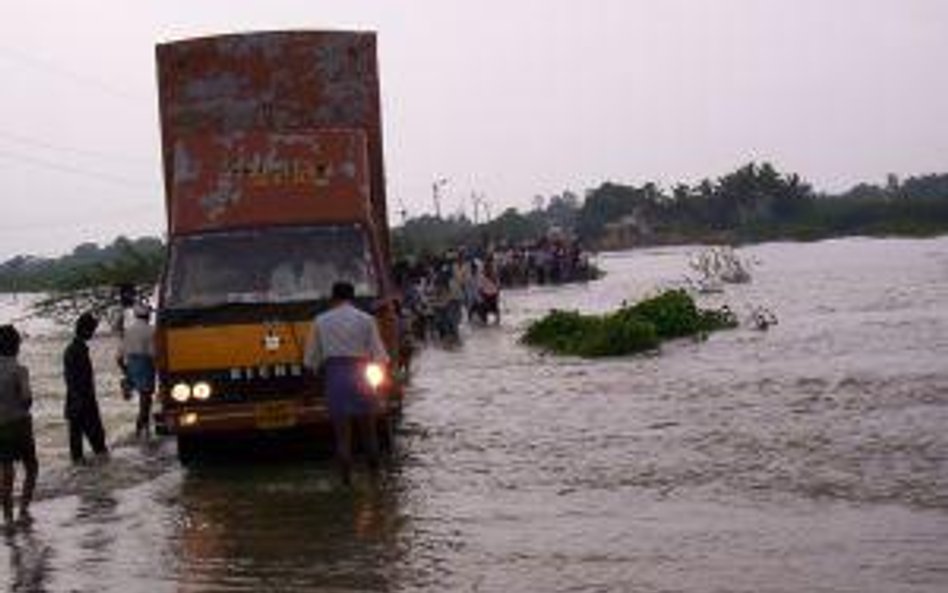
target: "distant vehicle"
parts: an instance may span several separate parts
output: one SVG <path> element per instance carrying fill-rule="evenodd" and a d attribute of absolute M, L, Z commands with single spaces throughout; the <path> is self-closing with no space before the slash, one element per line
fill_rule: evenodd
<path fill-rule="evenodd" d="M 332 283 L 343 278 L 356 286 L 358 304 L 375 314 L 394 365 L 398 365 L 398 337 L 389 264 L 390 250 L 385 198 L 375 34 L 367 32 L 310 32 L 291 31 L 226 35 L 178 41 L 156 46 L 169 249 L 157 306 L 160 426 L 177 437 L 179 457 L 185 464 L 214 443 L 244 437 L 274 440 L 284 435 L 328 436 L 326 407 L 316 379 L 303 371 L 302 358 L 313 315 L 326 308 Z M 400 410 L 400 388 L 388 377 L 380 389 L 387 428 Z"/>

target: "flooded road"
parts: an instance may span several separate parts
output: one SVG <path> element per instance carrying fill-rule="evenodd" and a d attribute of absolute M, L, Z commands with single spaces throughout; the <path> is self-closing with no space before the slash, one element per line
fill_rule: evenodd
<path fill-rule="evenodd" d="M 179 468 L 171 441 L 135 442 L 131 437 L 135 408 L 118 397 L 109 339 L 94 344 L 103 411 L 114 448 L 110 462 L 75 470 L 68 465 L 58 360 L 64 339 L 36 325 L 21 356 L 33 373 L 41 469 L 35 524 L 0 540 L 0 586 L 17 591 L 324 591 L 939 592 L 948 590 L 948 249 L 948 238 L 925 240 L 850 239 L 809 244 L 768 244 L 741 249 L 738 254 L 754 261 L 752 282 L 704 299 L 703 306 L 727 304 L 745 318 L 755 305 L 771 308 L 780 323 L 766 332 L 743 328 L 664 345 L 660 354 L 596 361 L 544 356 L 516 344 L 524 324 L 552 307 L 606 310 L 682 281 L 693 248 L 652 249 L 600 256 L 608 276 L 590 284 L 506 292 L 502 327 L 466 329 L 459 349 L 426 348 L 418 357 L 397 453 L 379 484 L 361 476 L 351 492 L 338 486 L 329 465 L 315 460 L 272 466 Z M 3 320 L 18 306 L 6 299 Z"/>

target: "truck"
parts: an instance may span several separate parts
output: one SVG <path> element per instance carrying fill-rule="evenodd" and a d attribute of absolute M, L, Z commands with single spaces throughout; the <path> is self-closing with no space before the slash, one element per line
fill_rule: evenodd
<path fill-rule="evenodd" d="M 288 442 L 302 436 L 310 444 L 329 440 L 327 407 L 317 377 L 302 365 L 313 317 L 327 307 L 332 283 L 344 279 L 355 286 L 357 304 L 375 315 L 392 362 L 376 380 L 384 443 L 401 407 L 401 387 L 391 371 L 399 365 L 398 331 L 390 264 L 390 242 L 384 181 L 380 94 L 375 33 L 356 31 L 270 31 L 202 37 L 157 44 L 156 55 L 168 247 L 157 298 L 156 315 L 157 425 L 177 438 L 179 460 L 186 464 L 219 445 L 238 452 L 233 443 Z"/>

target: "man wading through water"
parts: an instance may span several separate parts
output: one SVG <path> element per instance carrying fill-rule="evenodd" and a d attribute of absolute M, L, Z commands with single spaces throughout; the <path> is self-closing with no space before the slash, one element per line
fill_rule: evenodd
<path fill-rule="evenodd" d="M 19 508 L 19 517 L 22 522 L 30 522 L 29 508 L 37 478 L 38 468 L 31 415 L 32 397 L 28 370 L 16 360 L 20 350 L 21 336 L 12 325 L 2 325 L 0 329 L 0 497 L 5 527 L 13 528 L 13 493 L 15 473 L 14 462 L 23 462 L 25 473 Z"/>
<path fill-rule="evenodd" d="M 370 362 L 388 363 L 389 358 L 381 339 L 375 318 L 353 306 L 354 288 L 348 281 L 333 284 L 330 309 L 316 316 L 306 347 L 304 362 L 308 369 L 322 373 L 329 412 L 335 436 L 337 458 L 343 482 L 347 485 L 351 482 L 353 423 L 360 427 L 371 470 L 377 471 L 379 463 L 379 449 L 377 429 L 378 400 L 365 375 L 366 364 Z"/>
<path fill-rule="evenodd" d="M 145 303 L 139 303 L 134 306 L 134 321 L 125 327 L 117 358 L 118 365 L 122 371 L 129 395 L 137 394 L 139 401 L 139 409 L 135 431 L 136 437 L 148 437 L 149 433 L 152 398 L 155 386 L 154 345 L 155 328 L 149 323 L 151 310 Z"/>
<path fill-rule="evenodd" d="M 72 461 L 77 464 L 84 462 L 83 447 L 83 438 L 88 439 L 95 454 L 101 458 L 107 457 L 108 451 L 105 442 L 105 434 L 96 397 L 94 375 L 87 342 L 93 337 L 98 325 L 98 319 L 89 313 L 83 313 L 75 323 L 74 337 L 65 350 L 63 357 L 64 377 L 66 385 L 65 417 L 68 422 L 69 442 L 70 453 Z"/>

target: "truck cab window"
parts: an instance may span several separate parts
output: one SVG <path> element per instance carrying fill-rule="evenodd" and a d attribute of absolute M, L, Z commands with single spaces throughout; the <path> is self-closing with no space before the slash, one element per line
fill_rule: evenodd
<path fill-rule="evenodd" d="M 260 303 L 309 301 L 328 298 L 333 281 L 344 280 L 352 282 L 359 296 L 374 297 L 378 291 L 367 239 L 361 228 L 355 225 L 339 226 L 289 227 L 261 232 L 253 230 L 232 231 L 180 237 L 173 241 L 165 298 L 167 307 L 178 309 L 199 308 L 231 303 Z"/>

